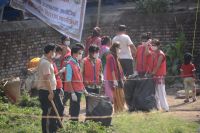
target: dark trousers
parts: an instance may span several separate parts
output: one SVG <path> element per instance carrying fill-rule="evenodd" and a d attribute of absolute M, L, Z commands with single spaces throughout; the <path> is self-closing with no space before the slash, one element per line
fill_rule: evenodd
<path fill-rule="evenodd" d="M 133 60 L 131 59 L 120 59 L 120 63 L 121 65 L 125 76 L 128 76 L 133 74 L 133 66 L 134 68 L 133 64 Z"/>
<path fill-rule="evenodd" d="M 74 100 L 73 102 L 70 94 L 70 106 L 69 110 L 71 117 L 78 117 L 80 112 L 80 108 L 81 96 L 83 94 L 76 92 L 75 93 L 77 97 L 77 101 L 75 102 Z M 70 120 L 77 121 L 78 121 L 78 118 L 73 118 Z"/>
<path fill-rule="evenodd" d="M 71 93 L 70 92 L 66 92 L 65 90 L 63 100 L 63 105 L 65 106 L 67 102 L 70 98 L 71 97 Z"/>
<path fill-rule="evenodd" d="M 56 116 L 56 115 L 51 103 L 48 98 L 49 92 L 48 90 L 39 90 L 39 99 L 41 106 L 42 111 L 42 115 L 43 117 L 47 117 Z M 58 119 L 52 118 L 42 118 L 42 133 L 55 133 L 57 129 L 60 125 L 58 125 Z M 58 97 L 56 95 L 56 91 L 54 91 L 54 95 L 55 95 L 53 100 L 57 108 L 57 106 L 58 106 L 56 102 Z"/>
<path fill-rule="evenodd" d="M 63 116 L 64 111 L 64 107 L 61 97 L 60 98 L 61 89 L 56 89 L 55 93 L 54 97 L 55 95 L 55 101 L 58 112 L 60 116 Z"/>

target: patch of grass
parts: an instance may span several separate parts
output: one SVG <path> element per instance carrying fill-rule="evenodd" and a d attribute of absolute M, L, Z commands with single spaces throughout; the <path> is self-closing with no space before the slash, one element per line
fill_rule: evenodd
<path fill-rule="evenodd" d="M 122 114 L 122 116 L 114 118 L 113 121 L 113 125 L 114 133 L 158 133 L 190 133 L 197 132 L 197 130 L 199 127 L 199 125 L 197 123 L 193 122 L 188 122 L 184 120 L 177 118 L 175 118 L 170 115 L 166 113 L 153 112 L 149 113 L 144 113 L 138 112 L 140 113 L 126 113 Z"/>
<path fill-rule="evenodd" d="M 41 132 L 41 128 L 40 119 L 36 118 L 33 118 L 25 116 L 23 115 L 41 115 L 41 111 L 39 108 L 35 107 L 26 107 L 22 108 L 18 106 L 7 103 L 0 103 L 0 112 L 3 113 L 9 113 L 7 114 L 1 114 L 0 117 L 0 132 L 5 133 L 13 133 L 11 132 L 20 133 L 37 133 Z M 16 114 L 20 114 L 21 115 L 16 115 Z"/>
<path fill-rule="evenodd" d="M 145 113 L 140 112 L 138 113 L 122 113 L 118 115 L 114 115 L 112 123 L 113 126 L 109 127 L 104 127 L 100 125 L 100 123 L 91 122 L 91 121 L 83 123 L 84 122 L 73 122 L 65 121 L 63 125 L 65 128 L 59 130 L 59 133 L 191 133 L 196 132 L 200 125 L 194 122 L 188 122 L 182 119 L 176 118 L 167 113 L 162 113 L 154 111 L 155 112 Z M 0 132 L 5 133 L 41 133 L 41 118 L 28 117 L 23 115 L 34 115 L 41 116 L 41 109 L 37 107 L 21 107 L 17 105 L 13 105 L 8 103 L 0 103 L 0 113 L 10 113 L 10 115 L 0 114 Z M 14 115 L 16 114 L 23 114 L 21 115 Z"/>

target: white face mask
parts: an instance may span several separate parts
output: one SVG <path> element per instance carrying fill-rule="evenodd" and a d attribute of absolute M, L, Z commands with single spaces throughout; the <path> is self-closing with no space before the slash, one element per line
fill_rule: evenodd
<path fill-rule="evenodd" d="M 65 40 L 64 45 L 69 46 L 70 45 L 70 41 L 66 41 Z"/>
<path fill-rule="evenodd" d="M 151 47 L 153 51 L 155 51 L 159 48 L 157 46 L 153 46 Z"/>
<path fill-rule="evenodd" d="M 79 54 L 77 57 L 77 59 L 78 61 L 82 59 L 82 54 Z"/>
<path fill-rule="evenodd" d="M 53 52 L 52 58 L 55 58 L 56 54 L 57 53 Z"/>
<path fill-rule="evenodd" d="M 95 59 L 99 58 L 99 53 L 95 53 L 94 56 Z"/>
<path fill-rule="evenodd" d="M 55 56 L 55 59 L 59 59 L 61 56 L 62 55 L 58 54 Z"/>

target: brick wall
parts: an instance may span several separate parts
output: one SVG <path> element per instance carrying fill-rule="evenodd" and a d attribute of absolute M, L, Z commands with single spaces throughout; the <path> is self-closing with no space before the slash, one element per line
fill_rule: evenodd
<path fill-rule="evenodd" d="M 31 58 L 42 55 L 42 50 L 46 43 L 51 42 L 59 43 L 61 35 L 57 32 L 45 24 L 38 20 L 26 20 L 28 21 L 10 22 L 5 22 L 0 24 L 0 63 L 0 79 L 11 76 L 24 76 L 26 71 L 27 63 Z M 153 37 L 159 38 L 163 44 L 174 43 L 176 40 L 177 35 L 181 32 L 185 33 L 187 41 L 185 51 L 191 51 L 195 17 L 195 12 L 185 12 L 165 14 L 151 15 L 144 15 L 135 13 L 131 10 L 127 10 L 123 11 L 119 10 L 114 12 L 106 12 L 102 14 L 101 19 L 100 26 L 102 29 L 103 35 L 108 35 L 112 37 L 115 35 L 117 24 L 126 24 L 128 28 L 128 33 L 136 45 L 139 41 L 139 38 L 141 33 L 149 31 L 153 32 Z M 85 20 L 83 35 L 83 41 L 90 33 L 93 26 L 95 26 L 96 20 L 96 16 L 92 14 L 87 14 Z M 195 52 L 194 50 L 195 58 L 195 63 L 198 65 L 200 61 L 200 18 L 197 24 L 197 28 L 195 44 Z"/>
<path fill-rule="evenodd" d="M 41 56 L 43 51 L 43 48 L 47 42 L 58 42 L 60 39 L 60 34 L 40 21 L 36 20 L 28 20 L 30 21 L 9 22 L 1 23 L 0 26 L 0 63 L 0 77 L 3 78 L 8 77 L 12 76 L 10 75 L 23 77 L 26 74 L 27 62 L 34 57 Z"/>

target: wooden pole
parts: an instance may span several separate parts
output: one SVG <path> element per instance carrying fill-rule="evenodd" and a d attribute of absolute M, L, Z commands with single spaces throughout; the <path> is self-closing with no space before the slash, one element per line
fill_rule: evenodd
<path fill-rule="evenodd" d="M 51 103 L 55 112 L 58 119 L 60 123 L 62 128 L 64 128 L 64 127 L 61 120 L 60 116 L 55 105 L 54 101 L 52 100 L 51 99 Z"/>
<path fill-rule="evenodd" d="M 101 0 L 98 0 L 98 7 L 97 20 L 96 26 L 100 27 L 99 26 L 100 17 L 101 7 Z"/>

